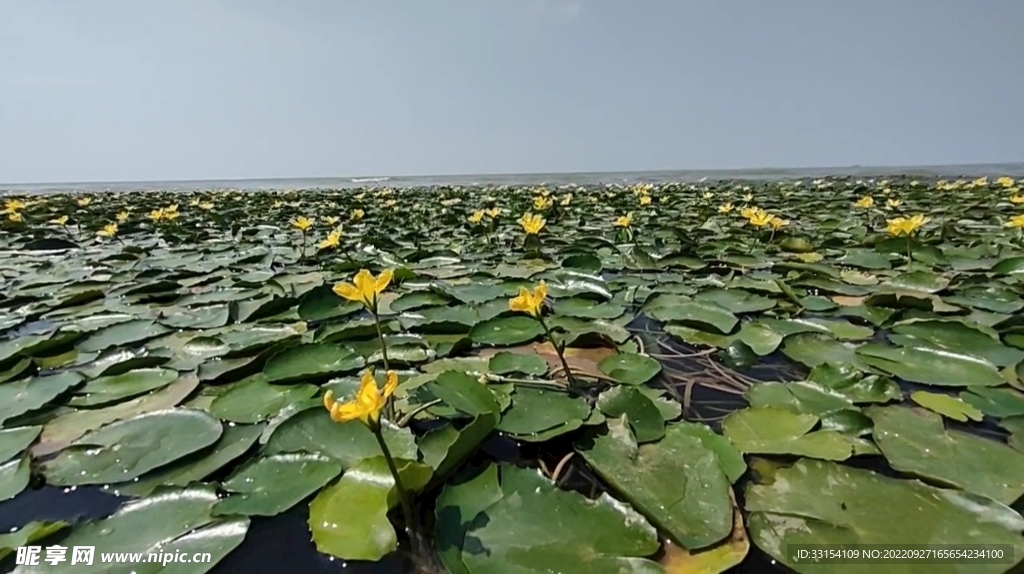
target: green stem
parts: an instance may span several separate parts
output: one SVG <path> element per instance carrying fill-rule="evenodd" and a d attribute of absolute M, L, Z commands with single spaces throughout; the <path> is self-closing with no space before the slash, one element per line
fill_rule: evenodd
<path fill-rule="evenodd" d="M 576 381 L 571 369 L 564 356 L 564 347 L 558 344 L 555 340 L 552 333 L 546 324 L 542 315 L 538 315 L 537 318 L 545 332 L 547 339 L 551 343 L 557 354 L 564 370 L 567 379 L 571 387 L 576 387 Z"/>
<path fill-rule="evenodd" d="M 912 258 L 911 239 L 909 233 L 906 237 L 906 242 L 908 262 L 907 267 L 910 268 L 913 262 Z"/>
<path fill-rule="evenodd" d="M 304 259 L 305 258 L 306 246 L 306 233 L 307 232 L 303 231 L 301 232 L 302 236 L 302 242 L 300 256 L 300 261 Z"/>
<path fill-rule="evenodd" d="M 376 438 L 386 462 L 395 482 L 396 491 L 397 491 L 402 509 L 406 533 L 412 543 L 414 552 L 419 553 L 420 549 L 420 542 L 417 530 L 418 523 L 411 504 L 408 494 L 403 485 L 397 468 L 384 439 L 381 424 L 370 425 L 372 432 Z"/>
<path fill-rule="evenodd" d="M 373 317 L 376 330 L 381 349 L 384 368 L 386 372 L 390 370 L 390 365 L 387 350 L 387 348 L 380 323 L 380 319 L 376 309 L 376 301 L 374 307 L 371 311 Z M 392 401 L 388 401 L 385 407 L 385 412 L 388 419 L 393 421 L 395 416 L 394 406 Z"/>

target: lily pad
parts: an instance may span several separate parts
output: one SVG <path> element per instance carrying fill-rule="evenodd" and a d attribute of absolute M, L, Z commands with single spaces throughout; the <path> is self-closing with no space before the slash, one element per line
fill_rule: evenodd
<path fill-rule="evenodd" d="M 256 459 L 235 473 L 222 483 L 222 489 L 231 494 L 215 505 L 213 514 L 222 515 L 274 516 L 285 511 L 325 485 L 339 475 L 342 469 L 340 462 L 335 459 L 317 454 L 292 453 L 273 455 Z"/>
<path fill-rule="evenodd" d="M 598 364 L 598 368 L 604 373 L 613 379 L 623 384 L 638 385 L 648 382 L 661 372 L 661 363 L 647 356 L 631 353 L 620 353 L 605 358 Z"/>

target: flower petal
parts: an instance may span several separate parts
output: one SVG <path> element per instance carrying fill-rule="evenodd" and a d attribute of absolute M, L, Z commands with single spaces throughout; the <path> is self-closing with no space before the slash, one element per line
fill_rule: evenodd
<path fill-rule="evenodd" d="M 387 373 L 387 379 L 383 391 L 383 397 L 386 399 L 392 395 L 396 389 L 398 385 L 399 381 L 397 373 L 390 369 Z"/>
<path fill-rule="evenodd" d="M 386 269 L 380 273 L 375 282 L 374 289 L 375 293 L 378 294 L 384 291 L 392 281 L 394 273 L 392 269 Z"/>
<path fill-rule="evenodd" d="M 339 296 L 348 300 L 362 302 L 362 292 L 355 286 L 348 283 L 338 283 L 333 288 L 333 292 Z"/>

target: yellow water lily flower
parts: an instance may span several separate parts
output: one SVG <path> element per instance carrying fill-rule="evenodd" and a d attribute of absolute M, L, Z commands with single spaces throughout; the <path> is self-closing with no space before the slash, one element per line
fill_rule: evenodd
<path fill-rule="evenodd" d="M 190 200 L 189 205 L 193 207 L 198 207 L 201 201 L 199 198 L 194 198 Z"/>
<path fill-rule="evenodd" d="M 770 224 L 774 217 L 774 216 L 760 209 L 756 209 L 748 218 L 748 222 L 755 227 L 762 227 Z"/>
<path fill-rule="evenodd" d="M 648 195 L 653 189 L 653 184 L 636 184 L 633 189 L 634 194 L 639 195 Z"/>
<path fill-rule="evenodd" d="M 527 235 L 536 235 L 542 230 L 546 223 L 546 220 L 538 214 L 525 213 L 518 221 Z"/>
<path fill-rule="evenodd" d="M 325 218 L 325 221 L 327 225 L 332 227 L 337 224 L 340 219 L 339 217 L 335 216 L 329 216 Z"/>
<path fill-rule="evenodd" d="M 870 196 L 864 196 L 858 200 L 854 205 L 859 208 L 867 209 L 872 207 L 874 204 L 874 199 Z"/>
<path fill-rule="evenodd" d="M 532 292 L 525 287 L 520 287 L 519 295 L 509 300 L 509 306 L 510 310 L 520 312 L 525 312 L 536 318 L 540 318 L 547 291 L 546 283 L 543 280 L 538 283 L 536 287 Z"/>
<path fill-rule="evenodd" d="M 731 202 L 726 202 L 728 203 L 723 204 L 718 207 L 718 213 L 723 214 L 727 214 L 733 211 L 734 207 Z"/>
<path fill-rule="evenodd" d="M 754 195 L 750 193 L 746 193 L 742 198 L 744 202 L 749 202 L 753 200 Z"/>
<path fill-rule="evenodd" d="M 91 197 L 82 197 L 77 200 L 77 204 L 80 206 L 87 206 L 91 203 L 92 199 Z"/>
<path fill-rule="evenodd" d="M 887 230 L 890 235 L 895 236 L 909 236 L 926 223 L 929 219 L 919 214 L 909 218 L 901 217 L 894 218 L 887 221 Z"/>
<path fill-rule="evenodd" d="M 59 217 L 51 220 L 48 223 L 56 225 L 65 226 L 68 221 L 68 215 L 63 215 Z"/>
<path fill-rule="evenodd" d="M 117 235 L 118 229 L 118 225 L 115 223 L 110 223 L 106 225 L 96 234 L 101 237 L 111 238 Z"/>
<path fill-rule="evenodd" d="M 639 198 L 639 204 L 642 206 L 646 206 L 651 204 L 652 200 L 651 196 L 649 195 L 640 195 Z"/>
<path fill-rule="evenodd" d="M 1015 181 L 1012 177 L 1004 176 L 997 179 L 996 182 L 999 185 L 1005 188 L 1009 188 L 1015 186 Z"/>
<path fill-rule="evenodd" d="M 485 214 L 484 211 L 475 211 L 468 217 L 469 223 L 477 224 L 481 222 Z"/>
<path fill-rule="evenodd" d="M 307 232 L 314 224 L 315 218 L 308 218 L 304 216 L 299 216 L 291 222 L 292 227 L 298 229 L 303 233 Z"/>
<path fill-rule="evenodd" d="M 122 223 L 126 222 L 129 217 L 129 212 L 127 211 L 120 211 L 115 217 L 117 221 L 117 222 Z"/>
<path fill-rule="evenodd" d="M 20 210 L 24 209 L 26 205 L 23 201 L 16 199 L 8 199 L 5 203 L 5 207 L 4 212 L 9 213 L 13 213 Z"/>
<path fill-rule="evenodd" d="M 381 272 L 376 279 L 368 269 L 361 269 L 354 277 L 353 283 L 342 282 L 334 285 L 333 292 L 339 296 L 348 300 L 359 302 L 372 312 L 376 312 L 379 296 L 389 285 L 393 278 L 393 270 L 387 269 Z"/>
<path fill-rule="evenodd" d="M 1010 218 L 1009 222 L 1004 225 L 1007 227 L 1020 229 L 1024 229 L 1024 214 L 1020 214 L 1022 215 L 1017 215 Z"/>
<path fill-rule="evenodd" d="M 341 229 L 333 229 L 325 239 L 318 244 L 318 248 L 321 249 L 336 248 L 340 246 L 341 233 Z"/>
<path fill-rule="evenodd" d="M 158 208 L 150 211 L 147 217 L 154 222 L 157 222 L 165 218 L 165 213 L 162 208 Z"/>
<path fill-rule="evenodd" d="M 368 426 L 374 426 L 379 424 L 380 414 L 398 385 L 398 376 L 396 372 L 391 370 L 387 371 L 385 384 L 383 390 L 379 389 L 372 370 L 366 370 L 361 377 L 360 387 L 352 400 L 344 403 L 335 402 L 333 393 L 330 389 L 324 394 L 323 403 L 333 421 L 343 423 L 355 420 L 359 420 Z"/>
<path fill-rule="evenodd" d="M 177 204 L 166 207 L 163 211 L 163 219 L 170 221 L 178 218 L 180 214 L 177 210 Z"/>
<path fill-rule="evenodd" d="M 707 191 L 702 194 L 702 198 L 706 200 L 710 200 L 714 197 L 714 193 L 710 192 L 711 191 Z"/>
<path fill-rule="evenodd" d="M 774 229 L 772 230 L 777 230 L 789 224 L 789 220 L 785 220 L 771 214 L 768 224 Z"/>
<path fill-rule="evenodd" d="M 361 220 L 365 215 L 365 214 L 364 210 L 360 209 L 353 209 L 351 213 L 351 218 L 354 220 Z"/>
<path fill-rule="evenodd" d="M 741 209 L 740 214 L 743 218 L 749 219 L 753 215 L 759 211 L 760 211 L 758 207 L 748 206 L 750 207 L 745 207 Z"/>
<path fill-rule="evenodd" d="M 1024 204 L 1024 194 L 1017 194 L 1009 196 L 1009 200 L 1010 202 L 1016 204 Z"/>
<path fill-rule="evenodd" d="M 492 218 L 497 218 L 501 215 L 502 211 L 499 207 L 493 207 L 495 208 L 488 209 L 484 211 L 486 215 Z"/>
<path fill-rule="evenodd" d="M 275 208 L 279 208 L 283 206 L 283 202 L 280 200 L 276 200 L 272 203 L 272 207 Z"/>
<path fill-rule="evenodd" d="M 553 205 L 553 201 L 549 197 L 545 196 L 536 196 L 533 201 L 533 206 L 536 211 L 541 211 L 545 210 L 549 208 Z"/>
<path fill-rule="evenodd" d="M 201 202 L 196 206 L 200 209 L 207 211 L 211 210 L 214 208 L 214 204 L 210 202 Z"/>
<path fill-rule="evenodd" d="M 632 219 L 632 213 L 627 213 L 626 215 L 620 216 L 615 220 L 615 225 L 619 227 L 627 228 L 631 225 Z"/>
<path fill-rule="evenodd" d="M 886 209 L 890 210 L 894 208 L 899 207 L 902 203 L 902 201 L 898 199 L 887 199 L 886 204 Z"/>
<path fill-rule="evenodd" d="M 561 207 L 562 206 L 566 206 L 570 205 L 572 200 L 573 196 L 571 193 L 564 195 L 560 202 Z"/>
<path fill-rule="evenodd" d="M 386 201 L 382 204 L 386 207 L 393 207 L 397 204 L 397 200 L 395 199 L 390 199 Z"/>
<path fill-rule="evenodd" d="M 19 212 L 15 211 L 8 214 L 8 219 L 13 222 L 23 222 L 23 215 Z"/>

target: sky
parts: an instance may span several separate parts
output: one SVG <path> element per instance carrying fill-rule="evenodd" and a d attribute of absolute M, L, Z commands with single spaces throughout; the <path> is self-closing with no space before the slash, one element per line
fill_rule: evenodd
<path fill-rule="evenodd" d="M 1024 161 L 1024 0 L 355 0 L 0 0 L 0 183 L 508 173 L 988 163 Z"/>

